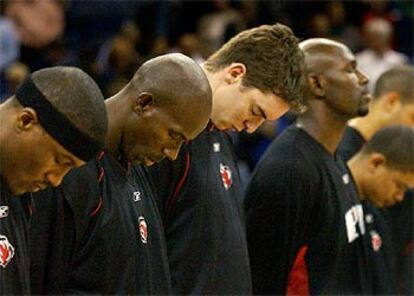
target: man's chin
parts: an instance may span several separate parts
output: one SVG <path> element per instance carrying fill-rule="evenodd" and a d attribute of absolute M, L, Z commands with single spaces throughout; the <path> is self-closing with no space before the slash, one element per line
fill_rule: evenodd
<path fill-rule="evenodd" d="M 368 115 L 369 113 L 369 108 L 367 107 L 362 107 L 358 109 L 357 114 L 360 117 L 364 117 Z"/>

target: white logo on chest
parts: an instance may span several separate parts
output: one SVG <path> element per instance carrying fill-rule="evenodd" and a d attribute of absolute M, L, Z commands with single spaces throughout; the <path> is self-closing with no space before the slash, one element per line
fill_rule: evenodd
<path fill-rule="evenodd" d="M 6 218 L 8 216 L 9 208 L 8 206 L 0 206 L 0 218 Z"/>
<path fill-rule="evenodd" d="M 364 216 L 362 205 L 355 205 L 347 211 L 345 215 L 346 228 L 347 230 L 348 243 L 352 242 L 358 238 L 360 234 L 364 235 L 365 231 Z"/>
<path fill-rule="evenodd" d="M 349 175 L 347 174 L 343 175 L 342 177 L 344 184 L 349 184 L 350 180 Z"/>
<path fill-rule="evenodd" d="M 133 193 L 133 200 L 136 202 L 141 200 L 141 193 L 138 191 L 137 191 Z"/>
<path fill-rule="evenodd" d="M 213 151 L 216 153 L 220 152 L 220 144 L 219 142 L 215 142 L 214 144 L 213 142 Z"/>

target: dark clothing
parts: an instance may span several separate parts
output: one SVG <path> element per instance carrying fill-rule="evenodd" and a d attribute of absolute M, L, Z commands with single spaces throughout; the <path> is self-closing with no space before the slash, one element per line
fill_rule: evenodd
<path fill-rule="evenodd" d="M 398 292 L 403 295 L 414 295 L 414 219 L 413 215 L 414 211 L 414 190 L 410 190 L 406 192 L 403 201 L 391 207 L 387 208 L 387 220 L 390 226 L 393 240 L 393 249 L 397 254 L 397 280 Z"/>
<path fill-rule="evenodd" d="M 229 295 L 244 294 L 251 294 L 251 282 L 241 201 L 241 184 L 230 138 L 226 133 L 217 131 L 204 131 L 198 138 L 183 147 L 176 162 L 164 161 L 158 165 L 149 167 L 153 182 L 159 193 L 159 204 L 163 214 L 173 289 L 174 294 L 225 294 Z"/>
<path fill-rule="evenodd" d="M 369 236 L 371 242 L 369 266 L 372 271 L 370 272 L 373 276 L 374 294 L 379 295 L 396 295 L 397 294 L 395 263 L 395 253 L 392 248 L 393 247 L 390 230 L 385 218 L 387 214 L 386 210 L 382 210 L 377 208 L 367 201 L 363 201 L 362 204 L 364 209 L 366 230 Z"/>
<path fill-rule="evenodd" d="M 49 229 L 52 228 L 56 233 L 55 239 L 64 241 L 54 242 L 52 247 L 64 245 L 62 249 L 56 251 L 51 259 L 58 258 L 67 266 L 47 266 L 45 272 L 49 275 L 54 274 L 61 286 L 45 280 L 43 290 L 49 293 L 61 293 L 62 287 L 66 293 L 81 294 L 130 294 L 137 295 L 170 294 L 170 278 L 162 225 L 145 170 L 138 166 L 131 168 L 130 173 L 113 158 L 105 153 L 100 159 L 87 163 L 84 167 L 74 170 L 66 177 L 62 186 L 62 193 L 54 197 L 61 198 L 60 205 L 52 205 L 52 212 L 64 210 L 64 217 L 54 216 L 60 223 L 50 221 Z M 69 228 L 69 232 L 65 235 L 59 231 Z M 43 265 L 48 263 L 37 261 L 32 263 Z M 48 223 L 43 223 L 43 228 Z"/>
<path fill-rule="evenodd" d="M 352 127 L 348 126 L 346 129 L 341 141 L 337 149 L 337 152 L 345 162 L 346 162 L 352 158 L 363 146 L 366 142 L 362 135 L 361 135 L 359 131 Z"/>
<path fill-rule="evenodd" d="M 372 294 L 369 275 L 367 271 L 366 258 L 369 246 L 366 237 L 362 206 L 358 200 L 352 178 L 341 159 L 333 156 L 325 150 L 323 146 L 303 130 L 292 125 L 273 142 L 259 163 L 246 190 L 245 203 L 247 236 L 252 270 L 253 289 L 255 294 L 300 294 L 304 293 L 317 294 Z"/>
<path fill-rule="evenodd" d="M 31 261 L 31 286 L 32 294 L 50 294 L 61 295 L 65 293 L 65 282 L 67 278 L 71 259 L 74 251 L 75 237 L 75 228 L 73 216 L 73 211 L 60 188 L 52 188 L 39 192 L 33 194 L 36 202 L 36 210 L 32 218 L 32 223 L 30 234 L 30 248 L 32 256 Z"/>
<path fill-rule="evenodd" d="M 29 240 L 29 232 L 30 218 L 32 209 L 31 196 L 16 196 L 12 195 L 5 181 L 0 177 L 0 254 L 0 295 L 15 294 L 30 294 L 30 263 Z"/>
<path fill-rule="evenodd" d="M 378 216 L 378 220 L 384 221 L 387 225 L 384 231 L 391 231 L 388 235 L 390 239 L 383 242 L 385 244 L 393 244 L 385 247 L 395 254 L 396 266 L 396 270 L 388 270 L 387 273 L 391 273 L 395 271 L 397 280 L 398 293 L 412 296 L 414 287 L 413 283 L 414 275 L 414 259 L 413 213 L 413 190 L 408 190 L 405 195 L 403 202 L 390 207 L 385 211 L 381 211 L 377 212 Z M 345 160 L 351 159 L 364 145 L 365 141 L 359 132 L 352 127 L 348 127 L 338 148 L 337 151 Z M 385 271 L 381 268 L 376 273 L 384 273 Z M 387 213 L 386 217 L 381 217 L 385 212 Z"/>

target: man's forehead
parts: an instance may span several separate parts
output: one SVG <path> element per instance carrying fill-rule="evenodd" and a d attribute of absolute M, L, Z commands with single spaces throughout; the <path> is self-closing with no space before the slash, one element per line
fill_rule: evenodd
<path fill-rule="evenodd" d="M 343 49 L 343 57 L 347 60 L 354 64 L 356 64 L 356 60 L 354 55 L 350 49 L 348 47 L 344 46 Z"/>
<path fill-rule="evenodd" d="M 356 62 L 355 57 L 351 51 L 345 47 L 330 47 L 329 50 L 315 51 L 310 54 L 305 54 L 305 61 L 307 69 L 313 71 L 325 71 L 327 66 L 329 68 L 335 66 L 343 67 L 341 66 L 345 64 L 350 64 L 356 67 Z"/>
<path fill-rule="evenodd" d="M 196 137 L 206 126 L 202 126 L 201 119 L 193 112 L 189 112 L 192 110 L 181 110 L 181 113 L 174 112 L 168 113 L 167 128 L 170 130 L 182 136 L 183 140 L 187 141 L 192 139 Z"/>
<path fill-rule="evenodd" d="M 342 56 L 350 60 L 355 60 L 354 56 L 350 49 L 345 45 L 341 43 L 337 42 L 333 40 L 322 38 L 315 38 L 309 39 L 304 41 L 300 43 L 301 50 L 305 53 L 305 57 L 320 56 L 330 57 L 331 56 Z"/>

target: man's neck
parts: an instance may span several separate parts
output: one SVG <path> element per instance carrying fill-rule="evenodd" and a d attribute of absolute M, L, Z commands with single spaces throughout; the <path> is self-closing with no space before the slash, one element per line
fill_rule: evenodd
<path fill-rule="evenodd" d="M 203 63 L 202 68 L 206 75 L 210 85 L 212 92 L 212 97 L 213 111 L 214 109 L 214 104 L 216 103 L 215 100 L 217 99 L 216 92 L 221 83 L 223 83 L 223 81 L 222 72 L 214 72 L 214 73 L 207 70 Z"/>
<path fill-rule="evenodd" d="M 126 117 L 124 113 L 126 101 L 124 98 L 120 98 L 122 94 L 119 93 L 114 96 L 110 98 L 105 102 L 107 110 L 108 116 L 108 130 L 106 143 L 105 147 L 114 158 L 118 159 L 122 152 L 122 146 L 121 148 L 123 133 L 123 122 Z"/>
<path fill-rule="evenodd" d="M 376 56 L 380 58 L 384 58 L 384 57 L 390 49 L 387 47 L 383 48 L 372 49 L 372 50 Z"/>
<path fill-rule="evenodd" d="M 298 119 L 298 125 L 302 128 L 308 133 L 327 150 L 330 154 L 334 154 L 341 140 L 346 127 L 347 119 L 339 117 L 330 110 L 322 110 L 321 108 L 320 112 L 313 110 L 309 110 L 303 115 Z"/>
<path fill-rule="evenodd" d="M 365 141 L 369 141 L 376 132 L 382 127 L 379 121 L 375 120 L 375 115 L 372 113 L 364 117 L 360 117 L 353 119 L 348 122 L 348 125 L 352 127 L 358 131 L 361 134 Z"/>
<path fill-rule="evenodd" d="M 357 156 L 355 156 L 355 157 L 350 160 L 349 160 L 347 164 L 350 170 L 352 175 L 355 182 L 356 188 L 358 192 L 358 196 L 360 200 L 364 200 L 365 199 L 363 195 L 361 183 L 362 178 L 364 177 L 363 173 L 360 169 L 361 165 L 361 160 L 357 158 L 359 157 Z"/>

